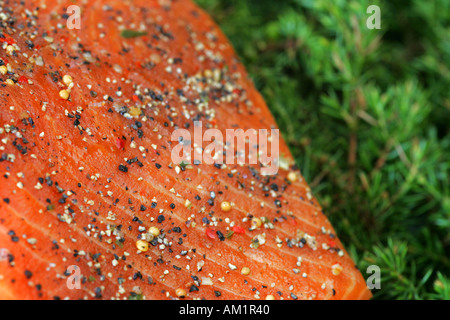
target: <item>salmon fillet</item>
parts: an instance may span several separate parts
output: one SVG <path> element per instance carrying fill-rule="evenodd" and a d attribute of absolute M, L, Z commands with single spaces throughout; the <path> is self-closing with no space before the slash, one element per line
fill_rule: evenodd
<path fill-rule="evenodd" d="M 78 1 L 81 11 L 80 29 L 67 28 L 69 1 L 6 1 L 1 6 L 0 101 L 0 299 L 369 299 L 371 295 L 361 274 L 335 234 L 334 230 L 295 164 L 286 144 L 280 139 L 280 168 L 275 175 L 261 175 L 261 164 L 173 163 L 171 153 L 178 143 L 170 138 L 178 127 L 194 134 L 194 121 L 201 121 L 204 128 L 216 128 L 225 134 L 226 129 L 274 129 L 277 125 L 261 95 L 257 92 L 229 42 L 210 18 L 190 1 Z"/>

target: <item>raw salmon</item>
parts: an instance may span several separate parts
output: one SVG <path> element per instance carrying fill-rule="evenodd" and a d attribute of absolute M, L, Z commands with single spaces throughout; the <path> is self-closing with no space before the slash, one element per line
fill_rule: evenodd
<path fill-rule="evenodd" d="M 275 175 L 261 175 L 261 164 L 175 163 L 170 155 L 178 143 L 170 138 L 175 129 L 184 129 L 194 135 L 194 122 L 201 121 L 204 129 L 269 129 L 277 127 L 261 95 L 257 92 L 229 42 L 207 14 L 188 0 L 84 1 L 76 3 L 80 10 L 79 26 L 68 8 L 73 1 L 6 1 L 1 6 L 0 61 L 0 299 L 368 299 L 371 295 L 362 276 L 355 266 L 297 168 L 285 143 L 280 139 L 280 168 Z M 201 151 L 206 145 L 192 145 Z"/>

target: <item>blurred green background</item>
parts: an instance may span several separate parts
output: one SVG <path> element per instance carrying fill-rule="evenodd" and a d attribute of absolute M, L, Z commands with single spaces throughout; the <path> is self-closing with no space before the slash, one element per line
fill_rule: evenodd
<path fill-rule="evenodd" d="M 229 38 L 276 118 L 302 172 L 364 276 L 369 265 L 378 265 L 381 270 L 381 290 L 373 290 L 375 299 L 450 299 L 450 81 L 449 0 L 428 1 L 302 0 L 195 0 L 198 4 L 209 12 Z M 381 29 L 368 29 L 365 24 L 370 15 L 366 10 L 373 3 L 381 9 Z"/>

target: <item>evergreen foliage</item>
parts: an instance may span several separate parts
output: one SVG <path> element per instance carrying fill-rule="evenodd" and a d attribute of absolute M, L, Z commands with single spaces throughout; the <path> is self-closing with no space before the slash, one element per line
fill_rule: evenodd
<path fill-rule="evenodd" d="M 365 276 L 368 265 L 379 265 L 382 274 L 381 290 L 373 290 L 374 297 L 380 299 L 450 299 L 450 40 L 450 2 L 446 0 L 379 1 L 353 0 L 197 0 L 214 18 L 231 41 L 253 79 L 259 91 L 263 94 L 296 158 L 297 164 L 335 227 L 339 236 Z M 373 3 L 381 8 L 381 29 L 368 30 L 366 8 Z"/>

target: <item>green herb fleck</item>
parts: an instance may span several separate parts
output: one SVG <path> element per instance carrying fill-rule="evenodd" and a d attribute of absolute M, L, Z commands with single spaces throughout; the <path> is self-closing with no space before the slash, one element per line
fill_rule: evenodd
<path fill-rule="evenodd" d="M 138 294 L 134 292 L 131 292 L 128 298 L 128 300 L 143 300 L 143 296 L 142 294 Z"/>
<path fill-rule="evenodd" d="M 123 248 L 123 243 L 121 241 L 117 240 L 114 242 L 121 248 Z"/>
<path fill-rule="evenodd" d="M 147 32 L 138 31 L 126 29 L 124 30 L 122 30 L 120 35 L 124 38 L 133 38 L 142 36 L 147 35 Z"/>

